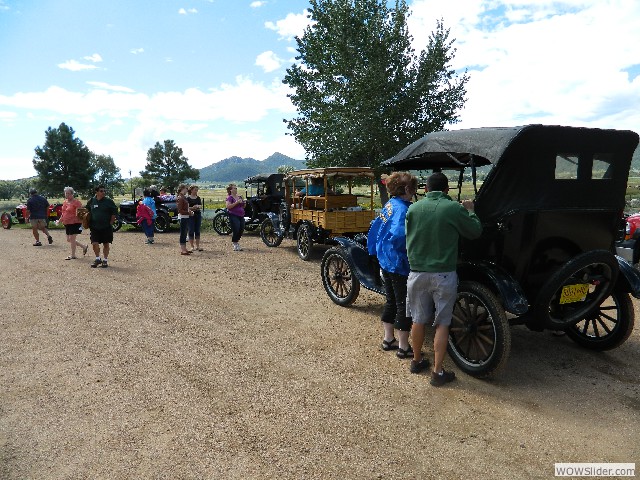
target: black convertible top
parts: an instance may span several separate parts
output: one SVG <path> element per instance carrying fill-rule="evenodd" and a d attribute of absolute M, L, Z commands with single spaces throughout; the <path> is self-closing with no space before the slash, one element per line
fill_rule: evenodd
<path fill-rule="evenodd" d="M 473 166 L 494 165 L 476 195 L 476 210 L 485 221 L 513 211 L 549 209 L 609 209 L 622 211 L 631 159 L 638 144 L 638 134 L 631 131 L 561 126 L 527 125 L 517 127 L 495 128 L 481 128 L 430 133 L 405 148 L 382 164 L 397 170 L 460 169 Z M 561 166 L 565 159 L 576 164 L 573 176 L 565 176 Z M 595 171 L 606 167 L 606 171 Z"/>

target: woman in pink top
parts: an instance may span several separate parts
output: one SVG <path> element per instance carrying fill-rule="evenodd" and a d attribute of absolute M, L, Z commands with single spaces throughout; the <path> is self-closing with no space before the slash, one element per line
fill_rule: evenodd
<path fill-rule="evenodd" d="M 239 242 L 243 232 L 245 224 L 244 216 L 245 212 L 244 207 L 245 201 L 241 195 L 238 195 L 236 184 L 230 184 L 227 188 L 228 196 L 226 199 L 226 207 L 229 218 L 232 231 L 232 242 L 234 251 L 242 251 Z"/>
<path fill-rule="evenodd" d="M 76 247 L 81 247 L 83 251 L 83 255 L 86 255 L 88 249 L 88 245 L 84 245 L 76 240 L 77 235 L 81 233 L 81 226 L 82 222 L 77 216 L 77 209 L 83 207 L 82 203 L 78 199 L 74 198 L 74 189 L 71 187 L 64 187 L 64 193 L 65 199 L 62 206 L 62 212 L 60 220 L 64 225 L 67 237 L 67 242 L 69 242 L 71 246 L 71 255 L 64 260 L 76 259 Z"/>

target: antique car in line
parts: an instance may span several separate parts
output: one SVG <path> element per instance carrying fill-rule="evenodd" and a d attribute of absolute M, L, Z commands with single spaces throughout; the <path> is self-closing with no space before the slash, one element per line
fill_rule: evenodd
<path fill-rule="evenodd" d="M 625 201 L 625 193 L 632 154 L 638 143 L 636 132 L 557 126 L 529 125 L 509 128 L 483 128 L 431 133 L 413 143 L 383 164 L 394 170 L 411 171 L 442 171 L 452 179 L 457 178 L 459 201 L 465 174 L 471 172 L 470 195 L 475 197 L 475 210 L 484 227 L 480 239 L 460 241 L 458 268 L 459 286 L 448 345 L 449 355 L 462 370 L 477 377 L 485 377 L 495 373 L 505 364 L 511 349 L 510 325 L 524 324 L 533 331 L 563 330 L 571 340 L 584 347 L 600 351 L 618 347 L 629 337 L 634 326 L 634 309 L 630 295 L 640 299 L 640 272 L 615 252 Z M 348 238 L 336 238 L 339 246 L 326 251 L 321 264 L 322 280 L 327 293 L 335 303 L 346 306 L 355 301 L 361 285 L 378 293 L 383 291 L 378 272 L 363 245 Z M 490 168 L 483 183 L 478 186 L 477 173 L 480 167 Z"/>
<path fill-rule="evenodd" d="M 374 171 L 366 167 L 329 167 L 291 171 L 284 178 L 285 188 L 284 198 L 277 213 L 269 212 L 260 227 L 260 234 L 263 241 L 268 247 L 278 247 L 285 237 L 295 239 L 299 256 L 304 260 L 311 258 L 314 243 L 323 244 L 334 244 L 334 238 L 339 236 L 350 238 L 366 234 L 370 223 L 374 216 Z M 302 183 L 308 192 L 311 182 L 316 182 L 323 193 L 319 195 L 296 195 L 296 187 Z M 355 189 L 356 185 L 366 190 L 366 194 L 358 194 Z"/>
<path fill-rule="evenodd" d="M 274 174 L 260 174 L 249 177 L 244 181 L 245 185 L 245 230 L 250 231 L 258 229 L 264 220 L 269 212 L 273 213 L 277 213 L 281 202 L 284 196 L 284 189 L 283 182 L 284 174 L 276 173 Z M 220 235 L 229 235 L 231 232 L 231 228 L 228 215 L 226 208 L 221 208 L 216 210 L 213 220 L 213 228 Z"/>
<path fill-rule="evenodd" d="M 154 230 L 158 233 L 164 233 L 169 231 L 170 225 L 178 223 L 178 213 L 175 195 L 159 195 L 155 197 L 156 212 L 157 214 L 154 225 Z M 131 225 L 138 227 L 136 215 L 138 204 L 142 199 L 134 200 L 127 200 L 120 203 L 118 217 L 112 227 L 114 232 L 119 230 L 124 224 Z"/>
<path fill-rule="evenodd" d="M 3 229 L 10 229 L 14 222 L 22 224 L 30 222 L 26 204 L 18 204 L 16 207 L 14 212 L 4 212 L 0 215 L 0 219 Z M 47 226 L 51 222 L 55 222 L 61 217 L 62 211 L 62 203 L 55 203 L 48 206 Z"/>

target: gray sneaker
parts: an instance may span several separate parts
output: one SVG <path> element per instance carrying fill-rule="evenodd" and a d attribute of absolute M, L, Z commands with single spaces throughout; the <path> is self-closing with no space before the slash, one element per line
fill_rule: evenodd
<path fill-rule="evenodd" d="M 455 380 L 455 373 L 450 371 L 446 371 L 443 369 L 439 374 L 432 371 L 431 377 L 430 384 L 434 386 L 441 386 L 454 380 Z"/>
<path fill-rule="evenodd" d="M 110 265 L 108 265 L 108 261 L 106 260 L 102 260 L 102 265 L 101 263 L 102 268 L 106 268 Z"/>

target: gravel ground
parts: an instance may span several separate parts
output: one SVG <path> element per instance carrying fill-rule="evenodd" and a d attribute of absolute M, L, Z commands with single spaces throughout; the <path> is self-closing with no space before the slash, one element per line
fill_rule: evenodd
<path fill-rule="evenodd" d="M 407 362 L 379 349 L 382 297 L 364 290 L 348 310 L 331 303 L 323 289 L 319 273 L 320 251 L 311 262 L 300 261 L 289 239 L 277 248 L 266 248 L 255 233 L 244 236 L 244 252 L 231 252 L 230 238 L 203 234 L 205 251 L 187 257 L 178 255 L 177 233 L 158 235 L 156 245 L 144 246 L 141 232 L 116 232 L 108 269 L 90 269 L 91 256 L 64 262 L 69 250 L 61 230 L 53 231 L 54 244 L 36 248 L 29 230 L 0 230 L 0 266 L 3 272 L 0 356 L 0 479 L 129 479 L 134 478 L 259 479 L 552 478 L 554 462 L 640 462 L 640 336 L 636 330 L 625 344 L 612 352 L 594 353 L 579 348 L 568 339 L 513 326 L 512 352 L 502 376 L 485 382 L 463 374 L 447 360 L 460 379 L 441 390 L 430 386 L 427 375 L 409 375 Z"/>

